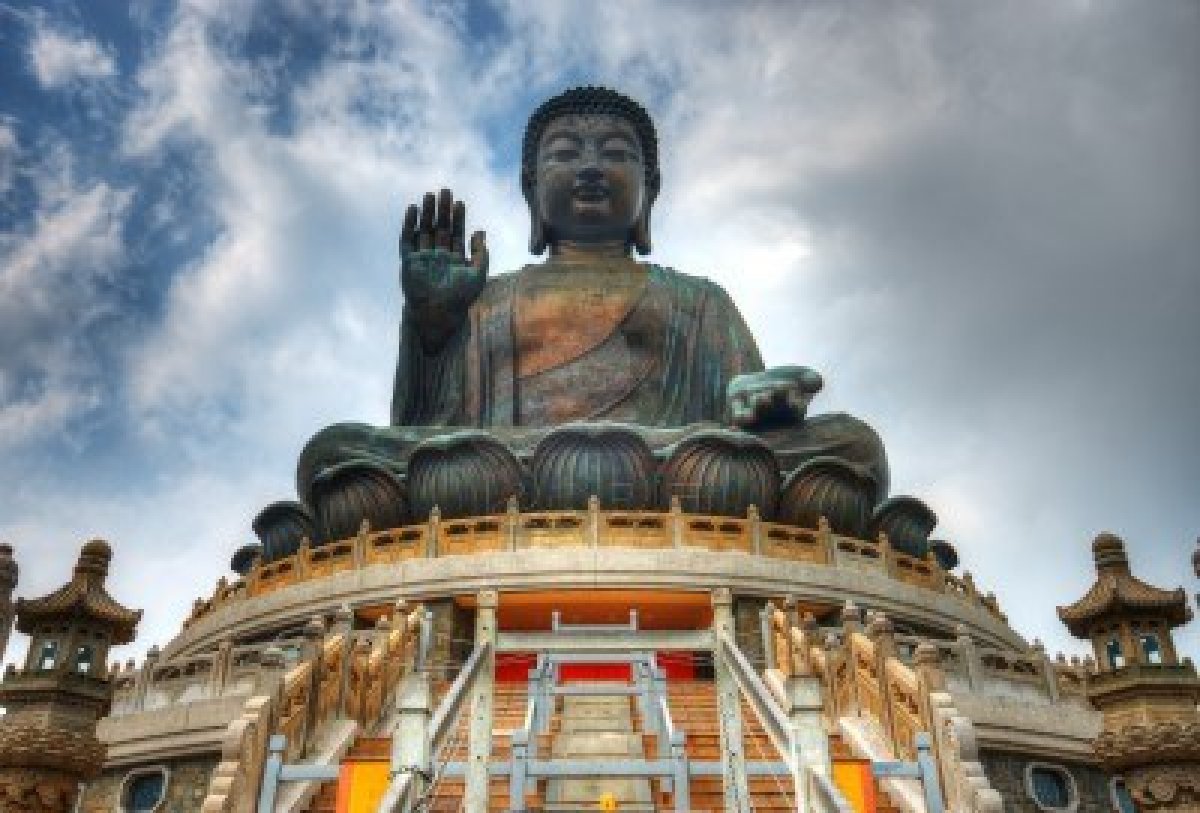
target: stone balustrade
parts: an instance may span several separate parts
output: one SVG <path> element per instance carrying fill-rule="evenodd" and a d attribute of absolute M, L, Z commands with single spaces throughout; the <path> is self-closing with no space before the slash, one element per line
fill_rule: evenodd
<path fill-rule="evenodd" d="M 456 520 L 441 520 L 436 508 L 424 524 L 373 532 L 365 523 L 355 537 L 315 547 L 305 542 L 296 554 L 255 568 L 235 584 L 221 578 L 211 598 L 197 600 L 184 628 L 218 608 L 344 572 L 416 559 L 477 555 L 494 552 L 572 548 L 692 549 L 716 552 L 735 552 L 798 563 L 876 573 L 920 588 L 957 597 L 1006 624 L 993 594 L 980 595 L 969 572 L 960 577 L 944 570 L 932 555 L 919 558 L 893 549 L 884 533 L 872 541 L 834 534 L 823 520 L 813 529 L 761 521 L 753 505 L 745 518 L 684 514 L 675 500 L 670 511 L 635 511 L 601 510 L 593 497 L 587 510 L 522 512 L 513 504 L 505 514 Z"/>
<path fill-rule="evenodd" d="M 247 696 L 261 692 L 278 680 L 279 675 L 299 658 L 304 644 L 302 637 L 288 637 L 269 642 L 235 645 L 228 641 L 220 643 L 216 650 L 163 661 L 157 647 L 150 648 L 141 667 L 137 667 L 131 659 L 124 666 L 114 663 L 110 672 L 114 687 L 111 717 L 118 717 L 189 702 L 235 696 Z"/>
<path fill-rule="evenodd" d="M 306 758 L 319 741 L 326 725 L 335 720 L 353 720 L 361 730 L 370 731 L 384 719 L 402 677 L 416 668 L 421 625 L 428 624 L 423 606 L 411 610 L 399 601 L 388 618 L 381 618 L 374 630 L 353 630 L 351 613 L 341 613 L 329 627 L 317 618 L 306 628 L 300 660 L 285 671 L 268 692 L 248 697 L 241 715 L 229 724 L 222 744 L 221 758 L 201 807 L 202 813 L 248 813 L 255 809 L 267 753 L 266 743 L 271 734 L 283 734 L 287 741 L 286 760 L 294 763 Z"/>
<path fill-rule="evenodd" d="M 842 628 L 836 632 L 819 629 L 811 616 L 802 619 L 769 605 L 767 633 L 771 636 L 772 663 L 784 676 L 811 675 L 821 679 L 823 715 L 834 730 L 840 717 L 869 718 L 894 759 L 913 760 L 916 756 L 916 734 L 921 731 L 931 734 L 947 809 L 972 813 L 1001 813 L 1003 802 L 982 771 L 970 721 L 959 715 L 945 689 L 945 676 L 939 665 L 937 645 L 923 640 L 917 645 L 912 666 L 899 658 L 900 643 L 889 619 L 881 613 L 871 613 L 864 628 L 859 608 L 848 602 L 842 613 Z"/>

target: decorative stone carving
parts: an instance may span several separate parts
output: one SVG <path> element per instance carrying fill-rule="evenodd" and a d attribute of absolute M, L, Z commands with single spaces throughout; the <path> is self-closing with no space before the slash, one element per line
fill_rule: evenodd
<path fill-rule="evenodd" d="M 368 461 L 351 461 L 328 469 L 321 473 L 312 484 L 309 501 L 316 519 L 317 543 L 322 544 L 349 538 L 357 533 L 364 519 L 375 529 L 387 529 L 402 526 L 408 519 L 404 485 L 390 469 Z"/>
<path fill-rule="evenodd" d="M 929 551 L 935 558 L 940 566 L 945 570 L 952 570 L 958 566 L 960 562 L 959 556 L 955 547 L 947 540 L 930 540 L 928 544 Z"/>
<path fill-rule="evenodd" d="M 1151 765 L 1129 770 L 1124 774 L 1126 785 L 1139 809 L 1145 811 L 1164 810 L 1193 812 L 1200 809 L 1200 774 L 1197 770 L 1197 762 L 1186 764 L 1169 764 Z"/>
<path fill-rule="evenodd" d="M 783 486 L 778 512 L 778 521 L 816 529 L 820 517 L 825 517 L 834 531 L 840 534 L 860 537 L 864 534 L 876 484 L 841 459 L 830 457 L 819 457 L 804 463 L 789 475 Z"/>
<path fill-rule="evenodd" d="M 407 490 L 412 516 L 419 519 L 425 517 L 437 506 L 443 518 L 450 519 L 503 513 L 510 497 L 523 501 L 529 476 L 509 447 L 488 433 L 462 430 L 422 441 L 413 451 L 407 471 Z"/>
<path fill-rule="evenodd" d="M 888 499 L 878 505 L 872 514 L 870 525 L 870 536 L 876 536 L 880 533 L 886 534 L 893 548 L 917 557 L 923 557 L 928 549 L 928 537 L 937 523 L 937 516 L 925 503 L 913 497 L 905 496 L 896 496 Z"/>
<path fill-rule="evenodd" d="M 1105 764 L 1117 769 L 1140 763 L 1194 760 L 1200 765 L 1200 721 L 1168 720 L 1149 725 L 1128 725 L 1115 730 L 1104 730 L 1094 742 L 1094 750 Z"/>
<path fill-rule="evenodd" d="M 648 446 L 639 434 L 616 424 L 607 423 L 567 424 L 551 432 L 536 447 L 532 461 L 535 507 L 545 510 L 582 509 L 587 507 L 589 497 L 595 495 L 604 508 L 647 509 L 654 505 L 657 488 L 655 483 L 656 463 Z"/>
<path fill-rule="evenodd" d="M 660 505 L 664 508 L 669 506 L 672 497 L 678 497 L 683 511 L 698 514 L 743 517 L 751 505 L 757 506 L 761 517 L 770 521 L 775 515 L 781 479 L 777 462 L 772 452 L 761 440 L 742 432 L 714 431 L 690 437 L 676 446 L 662 467 Z"/>
<path fill-rule="evenodd" d="M 299 549 L 302 539 L 307 538 L 313 541 L 317 536 L 315 522 L 308 508 L 300 502 L 292 501 L 280 501 L 272 503 L 261 510 L 252 523 L 253 530 L 262 543 L 264 562 L 272 562 L 292 555 Z"/>
<path fill-rule="evenodd" d="M 240 576 L 246 576 L 257 561 L 261 561 L 263 557 L 263 545 L 255 543 L 249 543 L 237 549 L 231 558 L 230 569 Z"/>

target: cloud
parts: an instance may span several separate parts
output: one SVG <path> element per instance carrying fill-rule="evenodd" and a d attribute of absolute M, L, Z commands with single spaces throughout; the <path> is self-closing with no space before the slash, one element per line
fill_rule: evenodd
<path fill-rule="evenodd" d="M 99 399 L 94 351 L 86 339 L 90 328 L 113 315 L 113 303 L 105 290 L 118 273 L 125 258 L 122 229 L 132 196 L 129 189 L 117 189 L 104 182 L 76 183 L 69 151 L 59 147 L 31 172 L 37 193 L 37 204 L 29 224 L 0 234 L 0 347 L 5 348 L 0 360 L 0 449 L 30 444 L 62 430 L 70 419 L 97 405 Z"/>
<path fill-rule="evenodd" d="M 77 82 L 108 78 L 116 75 L 116 65 L 112 56 L 94 39 L 58 30 L 43 22 L 38 21 L 35 26 L 28 47 L 29 68 L 41 86 L 46 89 L 59 89 Z"/>
<path fill-rule="evenodd" d="M 6 195 L 13 183 L 16 163 L 19 146 L 15 130 L 10 122 L 0 119 L 0 196 Z"/>
<path fill-rule="evenodd" d="M 1 277 L 15 294 L 0 298 L 0 435 L 40 452 L 39 439 L 104 398 L 122 413 L 121 456 L 145 463 L 121 480 L 68 495 L 53 477 L 25 477 L 0 533 L 21 548 L 49 544 L 28 584 L 54 586 L 85 536 L 108 535 L 140 574 L 186 574 L 190 592 L 207 594 L 260 504 L 288 495 L 297 449 L 319 427 L 342 419 L 385 421 L 400 306 L 394 245 L 402 208 L 428 190 L 451 184 L 488 237 L 496 273 L 527 263 L 525 210 L 516 186 L 515 153 L 527 111 L 569 84 L 608 83 L 646 101 L 660 130 L 665 185 L 654 216 L 655 260 L 717 279 L 731 291 L 772 363 L 806 363 L 822 371 L 828 384 L 814 408 L 855 412 L 879 427 L 889 447 L 896 488 L 927 498 L 983 588 L 996 590 L 1019 631 L 1074 650 L 1052 609 L 1082 594 L 1092 573 L 1086 543 L 1105 526 L 1126 534 L 1138 572 L 1172 587 L 1200 523 L 1195 502 L 1197 367 L 1187 353 L 1200 343 L 1195 315 L 1200 209 L 1200 114 L 1191 83 L 1200 70 L 1194 5 L 1117 5 L 858 6 L 850 4 L 573 4 L 525 2 L 432 11 L 421 4 L 182 2 L 149 43 L 128 85 L 129 115 L 115 119 L 116 157 L 131 179 L 181 176 L 195 193 L 194 206 L 151 200 L 154 221 L 203 238 L 180 256 L 148 250 L 161 275 L 162 301 L 131 315 L 150 326 L 123 338 L 98 390 L 96 359 L 76 327 L 76 313 L 95 325 L 115 306 L 108 288 L 129 262 L 128 235 L 143 226 L 126 183 L 76 169 L 71 150 L 53 150 L 36 174 L 37 218 L 0 242 Z M 164 642 L 188 600 L 156 589 L 154 579 L 122 577 L 118 597 L 148 609 L 147 642 Z M 68 499 L 81 507 L 69 517 L 51 508 Z M 1200 636 L 1188 632 L 1181 648 L 1195 652 Z M 6 473 L 31 458 L 10 456 Z M 189 233 L 189 218 L 212 226 Z"/>

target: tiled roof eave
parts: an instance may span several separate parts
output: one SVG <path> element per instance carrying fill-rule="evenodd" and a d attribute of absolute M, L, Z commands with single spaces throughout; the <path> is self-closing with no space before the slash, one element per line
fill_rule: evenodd
<path fill-rule="evenodd" d="M 1124 613 L 1131 614 L 1141 614 L 1158 611 L 1163 613 L 1167 620 L 1177 625 L 1187 622 L 1191 617 L 1191 611 L 1187 603 L 1186 593 L 1181 587 L 1174 590 L 1163 590 L 1144 583 L 1130 575 L 1120 578 L 1105 578 L 1095 583 L 1085 596 L 1073 604 L 1058 608 L 1059 618 L 1070 627 L 1073 634 L 1082 634 L 1076 630 L 1090 622 L 1106 616 Z"/>

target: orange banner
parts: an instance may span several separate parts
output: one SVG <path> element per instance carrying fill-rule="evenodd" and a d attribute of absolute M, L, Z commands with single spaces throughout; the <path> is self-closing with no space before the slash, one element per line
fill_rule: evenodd
<path fill-rule="evenodd" d="M 385 761 L 373 760 L 372 761 L 346 762 L 342 764 L 338 781 L 336 801 L 336 813 L 375 813 L 389 784 L 389 763 Z"/>
<path fill-rule="evenodd" d="M 877 807 L 875 779 L 872 774 L 870 762 L 865 760 L 834 760 L 832 765 L 834 782 L 843 795 L 857 813 L 876 813 Z"/>

